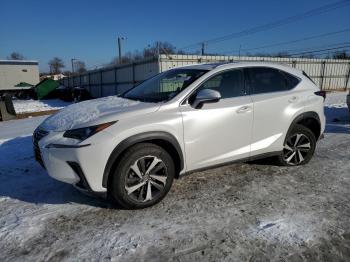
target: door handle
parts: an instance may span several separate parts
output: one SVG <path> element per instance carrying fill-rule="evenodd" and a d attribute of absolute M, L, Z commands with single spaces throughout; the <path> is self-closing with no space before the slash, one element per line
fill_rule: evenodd
<path fill-rule="evenodd" d="M 293 103 L 297 101 L 298 99 L 298 97 L 296 96 L 292 96 L 288 101 L 291 103 Z"/>
<path fill-rule="evenodd" d="M 238 108 L 236 112 L 239 113 L 246 113 L 251 111 L 251 107 L 249 106 L 243 106 L 239 108 L 239 110 Z"/>

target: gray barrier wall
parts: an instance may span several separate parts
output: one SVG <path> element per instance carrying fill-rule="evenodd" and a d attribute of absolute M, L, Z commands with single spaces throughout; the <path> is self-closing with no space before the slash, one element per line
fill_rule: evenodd
<path fill-rule="evenodd" d="M 129 64 L 108 67 L 90 71 L 83 74 L 70 77 L 66 77 L 60 80 L 61 84 L 68 87 L 74 87 L 78 86 L 86 88 L 90 92 L 93 97 L 98 97 L 119 94 L 129 89 L 138 83 L 158 73 L 173 68 L 192 64 L 203 63 L 226 62 L 253 61 L 269 61 L 279 63 L 283 63 L 295 68 L 305 71 L 316 83 L 322 90 L 344 90 L 350 87 L 349 79 L 350 71 L 350 60 L 322 59 L 292 58 L 263 57 L 221 56 L 176 55 L 175 55 L 161 55 L 158 57 Z"/>
<path fill-rule="evenodd" d="M 61 84 L 67 87 L 82 87 L 87 89 L 93 97 L 99 97 L 119 94 L 131 88 L 136 84 L 160 72 L 158 59 L 154 59 L 154 58 L 130 64 L 108 67 L 89 71 L 83 74 L 70 77 L 66 77 L 60 80 Z"/>

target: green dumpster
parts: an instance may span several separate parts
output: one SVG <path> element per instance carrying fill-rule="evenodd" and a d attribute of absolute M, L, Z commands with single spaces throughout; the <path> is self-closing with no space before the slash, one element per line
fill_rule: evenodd
<path fill-rule="evenodd" d="M 60 84 L 56 81 L 51 79 L 44 79 L 35 86 L 36 91 L 38 100 L 39 99 L 41 99 L 45 97 L 50 93 L 56 89 L 59 85 Z"/>

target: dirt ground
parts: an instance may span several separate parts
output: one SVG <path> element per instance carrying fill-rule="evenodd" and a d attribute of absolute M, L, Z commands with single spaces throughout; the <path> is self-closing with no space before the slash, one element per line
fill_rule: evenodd
<path fill-rule="evenodd" d="M 303 261 L 350 261 L 350 127 L 338 119 L 336 123 L 328 123 L 325 138 L 319 142 L 314 158 L 305 166 L 287 168 L 275 166 L 268 161 L 232 165 L 190 175 L 176 181 L 167 197 L 159 204 L 148 209 L 133 211 L 118 209 L 104 201 L 83 195 L 70 186 L 51 179 L 34 160 L 31 151 L 31 136 L 24 136 L 8 140 L 0 145 L 0 249 L 2 261 L 78 261 L 82 260 L 95 261 Z M 18 164 L 12 167 L 7 164 L 8 159 L 15 159 Z"/>

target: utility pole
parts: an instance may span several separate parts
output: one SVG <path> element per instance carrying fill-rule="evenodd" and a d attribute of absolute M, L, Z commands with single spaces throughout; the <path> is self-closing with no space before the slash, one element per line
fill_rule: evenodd
<path fill-rule="evenodd" d="M 74 74 L 74 61 L 77 61 L 79 59 L 72 58 L 71 61 L 72 70 L 72 74 Z"/>
<path fill-rule="evenodd" d="M 122 49 L 121 44 L 122 40 L 126 40 L 128 38 L 124 37 L 118 37 L 118 52 L 119 64 L 123 63 L 122 62 L 122 54 L 121 54 L 122 52 L 121 47 Z"/>
<path fill-rule="evenodd" d="M 238 55 L 240 59 L 241 53 L 241 43 L 239 46 L 239 53 L 238 51 L 239 54 Z"/>
<path fill-rule="evenodd" d="M 205 53 L 205 47 L 206 43 L 204 42 L 202 42 L 201 47 L 201 55 L 203 56 Z"/>
<path fill-rule="evenodd" d="M 160 42 L 158 41 L 156 42 L 157 56 L 161 55 L 160 54 Z"/>
<path fill-rule="evenodd" d="M 156 46 L 157 44 L 156 49 L 157 47 L 157 57 L 158 65 L 162 64 L 160 62 L 160 44 L 157 40 Z"/>

